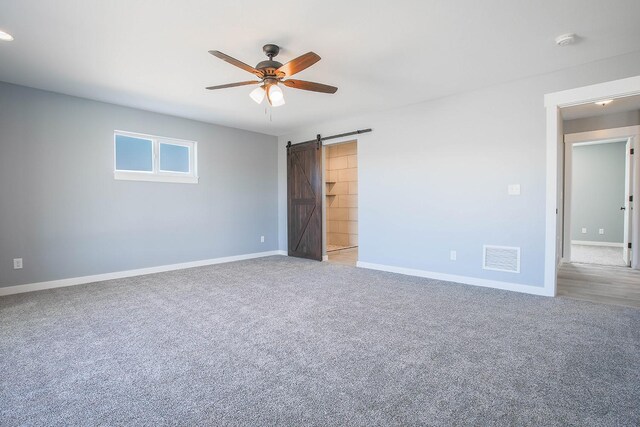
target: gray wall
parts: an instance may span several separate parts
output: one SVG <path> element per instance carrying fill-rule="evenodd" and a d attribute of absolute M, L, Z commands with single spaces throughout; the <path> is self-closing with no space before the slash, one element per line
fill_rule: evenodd
<path fill-rule="evenodd" d="M 277 249 L 277 158 L 275 137 L 6 84 L 0 82 L 0 287 L 265 251 Z M 199 184 L 178 184 L 149 182 L 117 181 L 113 178 L 113 133 L 116 129 L 198 141 L 198 158 Z M 24 270 L 12 270 L 12 258 L 24 257 Z M 260 243 L 260 235 L 265 235 L 265 243 Z"/>
<path fill-rule="evenodd" d="M 605 115 L 563 121 L 563 130 L 565 134 L 584 132 L 607 129 L 621 127 L 640 125 L 640 110 L 631 111 Z"/>
<path fill-rule="evenodd" d="M 640 74 L 640 53 L 634 53 L 563 70 L 393 110 L 310 126 L 279 137 L 279 212 L 280 249 L 286 249 L 286 141 L 306 141 L 319 133 L 327 135 L 370 127 L 374 132 L 358 137 L 359 195 L 359 259 L 364 262 L 543 287 L 545 244 L 546 122 L 544 94 Z M 482 244 L 513 246 L 521 247 L 521 274 L 482 270 Z M 508 184 L 521 184 L 521 196 L 508 196 Z M 457 261 L 449 261 L 449 252 L 457 249 Z"/>
<path fill-rule="evenodd" d="M 575 240 L 623 243 L 623 212 L 619 207 L 624 206 L 625 168 L 625 162 L 626 142 L 611 143 L 573 147 L 572 162 L 572 170 L 571 239 Z M 600 227 L 604 229 L 605 235 L 598 234 Z M 587 229 L 587 234 L 580 233 L 583 227 Z"/>

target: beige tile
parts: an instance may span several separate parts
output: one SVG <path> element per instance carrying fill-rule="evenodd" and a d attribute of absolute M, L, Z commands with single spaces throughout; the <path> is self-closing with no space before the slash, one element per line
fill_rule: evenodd
<path fill-rule="evenodd" d="M 339 182 L 334 185 L 333 186 L 331 193 L 334 194 L 341 195 L 345 195 L 349 194 L 349 183 L 347 182 Z"/>
<path fill-rule="evenodd" d="M 347 157 L 342 156 L 342 157 L 329 158 L 329 169 L 332 170 L 336 170 L 345 169 L 349 166 L 348 165 Z"/>
<path fill-rule="evenodd" d="M 358 202 L 357 195 L 342 195 L 338 196 L 339 199 L 338 204 L 339 202 L 339 207 L 353 208 L 358 207 Z"/>
<path fill-rule="evenodd" d="M 327 233 L 327 244 L 332 245 L 339 245 L 338 241 L 340 234 L 338 233 L 330 232 L 332 233 Z"/>
<path fill-rule="evenodd" d="M 327 157 L 336 157 L 338 152 L 337 147 L 336 145 L 330 145 L 332 146 L 328 146 L 324 149 L 326 149 Z"/>
<path fill-rule="evenodd" d="M 358 244 L 358 236 L 354 234 L 349 234 L 348 237 L 348 244 L 350 245 L 357 246 Z"/>
<path fill-rule="evenodd" d="M 337 232 L 339 231 L 338 226 L 339 228 L 339 222 L 337 221 L 329 221 L 328 219 L 327 224 L 327 232 L 329 233 L 333 232 Z"/>
<path fill-rule="evenodd" d="M 342 208 L 338 207 L 336 208 L 332 207 L 327 210 L 327 219 L 332 221 L 335 220 L 344 221 L 348 220 L 349 216 L 349 209 L 347 208 Z"/>
<path fill-rule="evenodd" d="M 357 181 L 357 169 L 355 168 L 352 168 L 348 169 L 342 169 L 337 171 L 338 173 L 338 181 L 342 182 L 343 181 Z"/>
<path fill-rule="evenodd" d="M 326 180 L 329 182 L 337 182 L 338 180 L 338 171 L 331 171 L 331 169 L 328 173 Z"/>
<path fill-rule="evenodd" d="M 346 232 L 350 234 L 357 235 L 358 233 L 358 225 L 357 221 L 347 221 L 343 223 L 346 223 L 347 225 L 347 230 Z"/>
<path fill-rule="evenodd" d="M 338 221 L 338 228 L 336 231 L 340 233 L 348 234 L 348 221 Z"/>
<path fill-rule="evenodd" d="M 348 188 L 348 194 L 358 194 L 358 182 L 356 181 L 352 181 L 348 183 L 349 190 Z"/>
<path fill-rule="evenodd" d="M 336 244 L 342 245 L 346 245 L 345 246 L 350 244 L 349 234 L 339 233 L 340 234 L 335 234 Z"/>
<path fill-rule="evenodd" d="M 355 155 L 351 155 L 347 157 L 348 168 L 357 168 L 357 156 Z"/>
<path fill-rule="evenodd" d="M 348 211 L 348 220 L 358 221 L 358 208 L 349 208 Z"/>
<path fill-rule="evenodd" d="M 356 155 L 357 153 L 357 145 L 354 141 L 350 143 L 342 144 L 337 145 L 337 151 L 338 155 L 342 156 L 347 155 Z"/>

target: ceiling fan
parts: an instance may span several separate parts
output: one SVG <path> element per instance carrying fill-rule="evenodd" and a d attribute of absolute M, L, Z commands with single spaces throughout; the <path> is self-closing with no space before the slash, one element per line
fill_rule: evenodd
<path fill-rule="evenodd" d="M 272 59 L 279 54 L 280 47 L 274 44 L 265 44 L 262 49 L 269 59 L 261 62 L 254 67 L 244 63 L 219 51 L 211 50 L 209 53 L 233 65 L 251 73 L 260 79 L 207 87 L 210 90 L 257 84 L 260 85 L 250 93 L 250 97 L 259 104 L 266 98 L 271 106 L 275 107 L 285 105 L 284 96 L 282 90 L 278 85 L 279 83 L 292 88 L 332 94 L 339 89 L 333 86 L 307 81 L 292 79 L 290 77 L 318 62 L 322 58 L 313 52 L 309 52 L 283 64 Z"/>

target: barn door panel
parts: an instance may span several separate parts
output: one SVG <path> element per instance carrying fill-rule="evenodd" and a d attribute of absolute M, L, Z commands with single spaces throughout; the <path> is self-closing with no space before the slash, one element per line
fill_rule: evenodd
<path fill-rule="evenodd" d="M 312 142 L 287 147 L 287 162 L 288 168 L 287 172 L 288 194 L 288 255 L 318 260 L 322 260 L 322 197 L 321 150 L 318 142 Z"/>

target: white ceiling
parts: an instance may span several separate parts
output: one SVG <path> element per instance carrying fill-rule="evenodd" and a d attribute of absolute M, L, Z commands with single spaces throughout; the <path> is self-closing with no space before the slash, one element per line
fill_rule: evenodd
<path fill-rule="evenodd" d="M 605 106 L 597 105 L 594 103 L 590 103 L 574 106 L 562 108 L 562 116 L 564 120 L 569 120 L 583 118 L 593 117 L 640 110 L 640 95 L 617 98 Z"/>
<path fill-rule="evenodd" d="M 15 36 L 13 43 L 0 42 L 0 80 L 89 98 L 276 135 L 310 124 L 401 106 L 640 50 L 639 0 L 444 0 L 394 1 L 327 0 L 319 1 L 283 0 L 272 2 L 242 0 L 226 1 L 198 0 L 167 1 L 145 0 L 0 0 L 0 28 Z M 247 96 L 252 87 L 240 87 L 213 92 L 204 90 L 205 86 L 248 80 L 253 76 L 206 53 L 215 48 L 252 65 L 264 59 L 261 46 L 271 41 L 283 47 L 278 60 L 283 63 L 310 50 L 324 59 L 295 77 L 339 86 L 338 94 L 328 95 L 284 88 L 287 105 L 273 110 L 271 122 L 265 111 Z M 554 36 L 573 31 L 584 37 L 580 43 L 563 49 L 554 45 Z"/>

